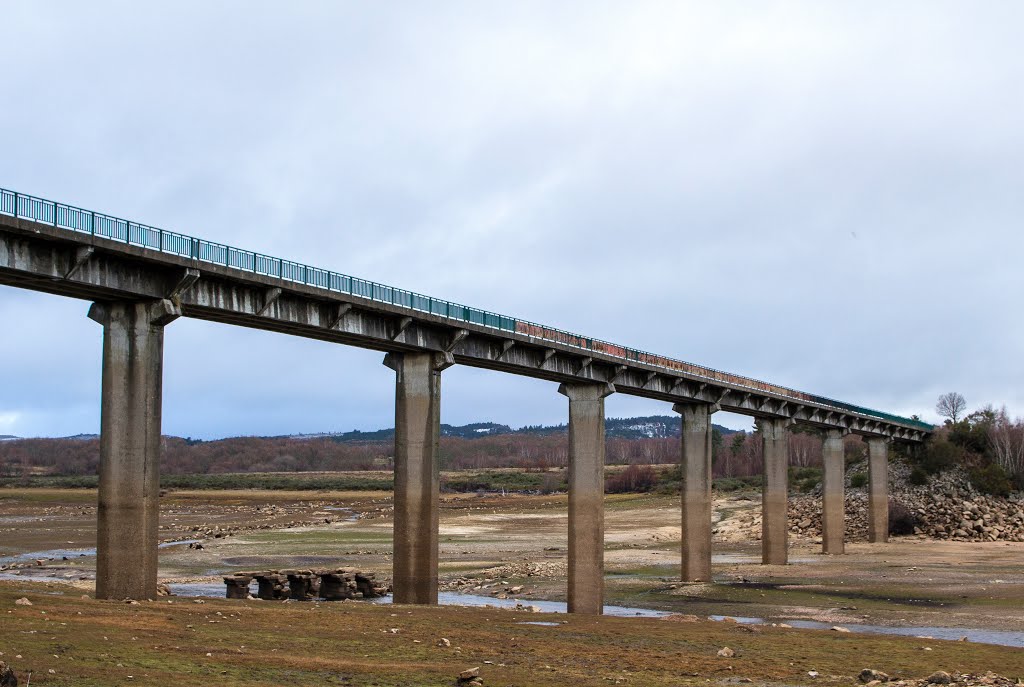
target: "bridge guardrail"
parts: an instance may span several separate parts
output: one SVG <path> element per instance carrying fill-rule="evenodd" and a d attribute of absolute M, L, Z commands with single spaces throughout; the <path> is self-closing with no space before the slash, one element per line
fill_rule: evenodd
<path fill-rule="evenodd" d="M 0 188 L 0 214 L 32 220 L 77 233 L 85 234 L 186 258 L 365 298 L 395 306 L 508 332 L 512 332 L 581 349 L 689 374 L 755 391 L 760 391 L 909 426 L 930 432 L 935 428 L 930 424 L 682 361 L 553 328 L 358 278 L 169 231 L 21 193 Z"/>

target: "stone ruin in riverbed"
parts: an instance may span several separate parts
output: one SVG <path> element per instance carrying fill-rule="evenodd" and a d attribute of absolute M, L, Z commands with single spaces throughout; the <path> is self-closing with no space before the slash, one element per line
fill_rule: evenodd
<path fill-rule="evenodd" d="M 370 599 L 385 596 L 391 591 L 388 587 L 377 582 L 373 573 L 366 573 L 350 568 L 342 568 L 331 570 L 278 570 L 255 572 L 238 572 L 223 578 L 226 585 L 226 597 L 230 599 L 250 599 L 250 584 L 255 579 L 258 586 L 256 598 L 264 600 L 291 600 L 305 601 L 320 599 L 328 601 L 340 601 L 352 599 Z"/>

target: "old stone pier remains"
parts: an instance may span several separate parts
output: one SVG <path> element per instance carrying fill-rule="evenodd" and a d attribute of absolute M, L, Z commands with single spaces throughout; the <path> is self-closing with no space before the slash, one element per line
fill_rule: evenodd
<path fill-rule="evenodd" d="M 286 600 L 307 601 L 318 599 L 329 601 L 339 601 L 359 599 L 371 599 L 385 596 L 391 591 L 388 587 L 377 582 L 373 573 L 367 573 L 349 568 L 341 568 L 332 570 L 277 570 L 254 572 L 238 572 L 223 577 L 226 587 L 226 599 L 252 599 L 251 585 L 254 580 L 257 584 L 256 598 L 263 600 Z"/>

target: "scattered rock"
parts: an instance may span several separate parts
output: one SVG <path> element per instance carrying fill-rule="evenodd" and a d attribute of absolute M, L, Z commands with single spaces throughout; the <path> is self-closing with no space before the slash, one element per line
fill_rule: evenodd
<path fill-rule="evenodd" d="M 729 647 L 724 647 L 718 651 L 717 654 L 720 657 L 727 658 L 731 658 L 735 656 L 735 651 Z"/>
<path fill-rule="evenodd" d="M 840 633 L 851 633 L 851 630 L 848 629 L 840 626 L 834 626 L 830 628 L 830 631 L 832 631 Z"/>
<path fill-rule="evenodd" d="M 31 606 L 34 604 L 27 598 L 23 597 L 18 599 L 14 602 L 16 605 Z"/>
<path fill-rule="evenodd" d="M 463 671 L 459 674 L 455 683 L 457 687 L 482 687 L 483 681 L 479 674 L 480 669 L 479 667 L 475 667 Z"/>
<path fill-rule="evenodd" d="M 859 675 L 860 682 L 867 684 L 873 681 L 886 682 L 889 680 L 889 676 L 885 673 L 877 670 L 864 668 Z"/>
<path fill-rule="evenodd" d="M 944 671 L 936 671 L 926 678 L 927 683 L 931 684 L 946 685 L 950 684 L 952 678 L 950 674 Z"/>
<path fill-rule="evenodd" d="M 447 648 L 451 646 L 451 643 L 449 639 L 445 638 L 442 637 L 438 642 L 437 644 L 438 646 Z"/>

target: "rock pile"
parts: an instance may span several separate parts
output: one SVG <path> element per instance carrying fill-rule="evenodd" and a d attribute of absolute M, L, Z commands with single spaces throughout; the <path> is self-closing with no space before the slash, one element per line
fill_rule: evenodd
<path fill-rule="evenodd" d="M 1003 541 L 1024 542 L 1024 503 L 1018 498 L 1003 499 L 982 494 L 972 487 L 962 469 L 951 470 L 933 477 L 923 486 L 910 485 L 906 480 L 907 467 L 894 461 L 890 482 L 890 492 L 894 508 L 905 507 L 912 522 L 914 534 L 940 539 L 960 541 Z M 807 537 L 819 537 L 821 533 L 821 502 L 820 493 L 794 496 L 790 499 L 789 520 L 791 533 Z M 865 541 L 867 536 L 867 494 L 864 490 L 854 489 L 845 493 L 847 541 Z"/>
<path fill-rule="evenodd" d="M 871 669 L 864 669 L 859 676 L 860 682 L 871 687 L 877 687 L 884 684 L 888 687 L 931 687 L 935 685 L 957 685 L 961 687 L 1019 687 L 1022 683 L 1015 679 L 1004 677 L 992 672 L 988 672 L 982 675 L 977 674 L 957 673 L 950 674 L 944 671 L 937 671 L 922 679 L 895 679 L 883 672 Z"/>
<path fill-rule="evenodd" d="M 507 579 L 512 578 L 527 578 L 532 577 L 556 579 L 567 575 L 567 564 L 565 560 L 554 560 L 552 561 L 528 561 L 506 564 L 486 569 L 477 574 L 453 578 L 441 582 L 440 587 L 441 591 L 450 591 L 488 593 L 495 596 L 520 594 L 522 586 L 509 586 Z"/>
<path fill-rule="evenodd" d="M 250 599 L 250 584 L 255 579 L 258 585 L 257 598 L 264 600 L 282 600 L 289 599 L 303 601 L 319 598 L 330 601 L 377 598 L 390 593 L 390 588 L 377 582 L 373 573 L 366 573 L 350 568 L 341 568 L 332 570 L 278 570 L 255 572 L 241 572 L 223 577 L 226 587 L 226 597 L 234 599 Z"/>

